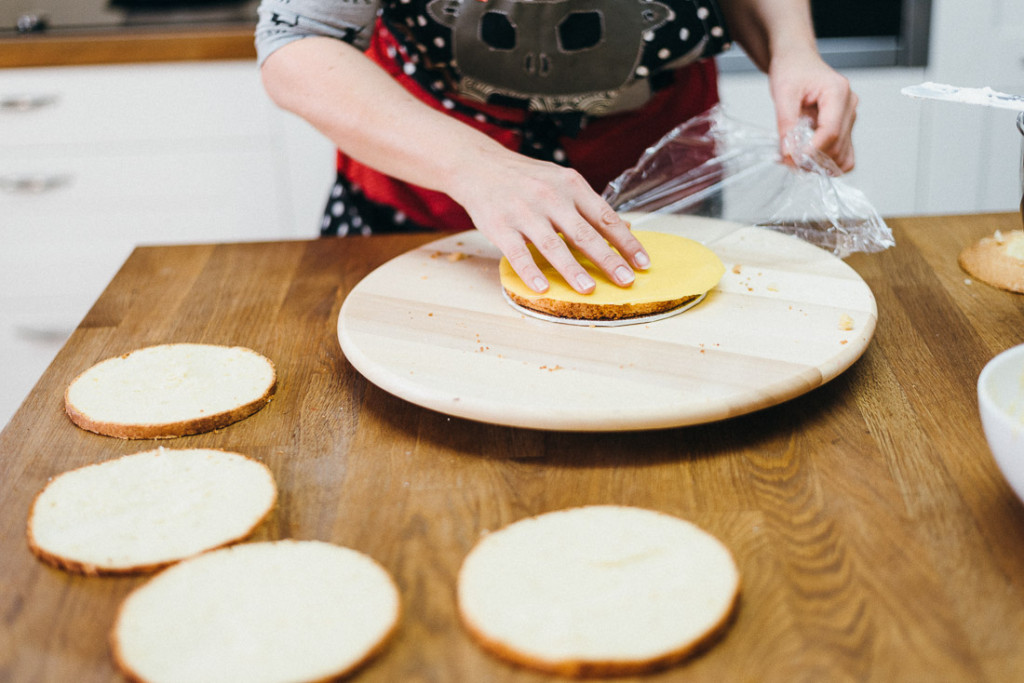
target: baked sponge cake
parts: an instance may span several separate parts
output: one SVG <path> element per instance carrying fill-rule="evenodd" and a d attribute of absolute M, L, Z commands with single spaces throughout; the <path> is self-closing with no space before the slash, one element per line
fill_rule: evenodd
<path fill-rule="evenodd" d="M 333 680 L 354 671 L 382 648 L 396 629 L 400 616 L 399 592 L 388 572 L 371 558 L 354 550 L 321 541 L 284 541 L 248 543 L 209 552 L 171 566 L 129 594 L 120 607 L 110 636 L 113 660 L 130 680 L 157 683 L 174 681 L 272 683 Z"/>
<path fill-rule="evenodd" d="M 589 294 L 579 294 L 564 281 L 559 273 L 534 250 L 534 258 L 551 284 L 547 292 L 537 293 L 527 287 L 515 272 L 506 258 L 502 258 L 500 264 L 500 280 L 506 294 L 513 303 L 526 309 L 559 318 L 581 320 L 623 320 L 665 313 L 694 301 L 715 287 L 725 271 L 724 265 L 712 250 L 691 239 L 667 233 L 637 230 L 633 233 L 649 253 L 652 264 L 648 270 L 637 271 L 634 283 L 628 287 L 619 287 L 578 251 L 573 250 L 574 255 L 596 282 L 596 288 Z"/>
<path fill-rule="evenodd" d="M 1024 230 L 1015 230 L 1006 232 L 997 231 L 991 236 L 984 237 L 976 243 L 967 247 L 960 253 L 958 261 L 961 267 L 973 277 L 997 288 L 1024 294 Z"/>
<path fill-rule="evenodd" d="M 513 663 L 549 673 L 571 676 L 607 676 L 645 673 L 677 662 L 707 643 L 725 628 L 739 596 L 740 576 L 730 551 L 715 537 L 687 521 L 651 510 L 614 505 L 571 508 L 521 520 L 483 537 L 464 559 L 457 580 L 458 610 L 466 629 L 485 649 Z"/>
<path fill-rule="evenodd" d="M 276 372 L 273 362 L 249 348 L 201 344 L 177 343 L 146 347 L 98 363 L 73 380 L 65 391 L 65 409 L 71 420 L 81 428 L 104 435 L 128 439 L 168 438 L 196 434 L 222 428 L 256 412 L 269 402 L 276 388 Z"/>
<path fill-rule="evenodd" d="M 150 571 L 191 556 L 246 538 L 274 508 L 278 490 L 267 466 L 237 453 L 213 449 L 157 449 L 129 455 L 69 471 L 53 478 L 35 498 L 29 514 L 27 533 L 30 550 L 46 563 L 71 572 L 92 575 L 130 574 Z"/>

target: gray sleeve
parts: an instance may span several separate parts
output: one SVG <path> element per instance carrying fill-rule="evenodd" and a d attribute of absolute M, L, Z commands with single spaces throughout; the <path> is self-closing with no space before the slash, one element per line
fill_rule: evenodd
<path fill-rule="evenodd" d="M 364 50 L 369 46 L 371 31 L 380 6 L 380 0 L 262 0 L 258 8 L 258 20 L 255 36 L 258 64 L 262 64 L 267 57 L 282 46 L 308 36 L 324 36 L 340 39 Z"/>

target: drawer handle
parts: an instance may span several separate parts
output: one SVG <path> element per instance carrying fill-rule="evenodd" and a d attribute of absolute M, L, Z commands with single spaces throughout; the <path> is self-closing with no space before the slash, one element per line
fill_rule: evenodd
<path fill-rule="evenodd" d="M 52 175 L 10 176 L 0 176 L 0 191 L 12 194 L 38 194 L 55 191 L 70 185 L 73 176 L 65 174 Z"/>
<path fill-rule="evenodd" d="M 0 97 L 0 112 L 27 112 L 42 109 L 56 104 L 59 99 L 57 95 L 49 94 L 16 94 Z"/>

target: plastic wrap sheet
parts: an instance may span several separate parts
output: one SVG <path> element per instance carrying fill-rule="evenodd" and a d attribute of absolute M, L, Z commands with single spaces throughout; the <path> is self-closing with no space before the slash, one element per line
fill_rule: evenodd
<path fill-rule="evenodd" d="M 826 249 L 841 258 L 856 252 L 877 252 L 895 245 L 892 232 L 862 192 L 848 184 L 832 160 L 809 144 L 814 133 L 809 119 L 802 120 L 782 141 L 783 156 L 777 135 L 730 118 L 720 105 L 674 128 L 640 158 L 639 162 L 609 184 L 603 196 L 618 211 L 683 214 L 714 217 L 784 232 Z"/>

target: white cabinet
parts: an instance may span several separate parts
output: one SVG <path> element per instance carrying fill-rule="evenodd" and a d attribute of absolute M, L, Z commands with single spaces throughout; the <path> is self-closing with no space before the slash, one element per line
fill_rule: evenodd
<path fill-rule="evenodd" d="M 233 62 L 0 70 L 0 221 L 2 286 L 0 293 L 0 426 L 6 421 L 136 244 L 213 242 L 315 237 L 320 211 L 333 176 L 333 148 L 305 124 L 275 108 L 263 92 L 254 63 Z"/>

